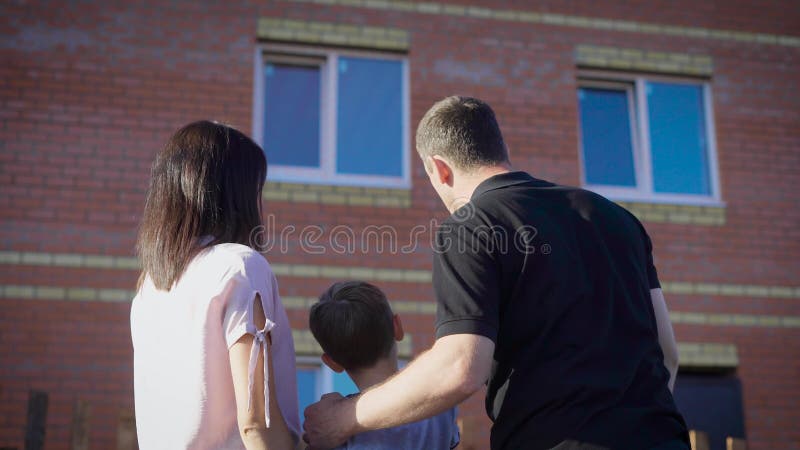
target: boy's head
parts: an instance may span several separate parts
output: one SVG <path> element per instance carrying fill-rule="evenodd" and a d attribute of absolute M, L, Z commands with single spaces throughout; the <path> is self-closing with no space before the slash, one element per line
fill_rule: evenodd
<path fill-rule="evenodd" d="M 391 356 L 395 348 L 395 341 L 402 339 L 403 333 L 399 318 L 393 313 L 383 292 L 372 284 L 359 281 L 346 281 L 334 284 L 320 296 L 319 302 L 311 306 L 309 320 L 310 330 L 324 351 L 323 361 L 337 371 L 345 370 L 352 371 L 371 367 L 380 360 Z"/>

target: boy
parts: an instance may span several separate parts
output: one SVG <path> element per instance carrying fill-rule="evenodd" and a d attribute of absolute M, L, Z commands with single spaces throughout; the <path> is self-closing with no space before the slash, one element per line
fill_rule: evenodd
<path fill-rule="evenodd" d="M 383 292 L 369 283 L 357 281 L 338 282 L 330 287 L 310 309 L 309 324 L 311 331 L 323 350 L 322 361 L 337 373 L 346 371 L 361 392 L 387 379 L 398 371 L 396 341 L 401 341 L 404 334 L 399 317 L 393 313 Z M 455 409 L 451 409 L 439 415 L 425 420 L 387 429 L 371 431 L 350 438 L 340 449 L 372 449 L 443 450 L 455 448 L 459 442 L 459 432 L 455 422 Z"/>

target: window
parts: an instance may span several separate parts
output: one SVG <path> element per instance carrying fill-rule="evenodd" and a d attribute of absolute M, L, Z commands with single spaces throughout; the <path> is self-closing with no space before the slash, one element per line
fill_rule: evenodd
<path fill-rule="evenodd" d="M 405 188 L 410 187 L 409 158 L 407 59 L 402 55 L 356 51 L 325 51 L 296 46 L 268 46 L 257 51 L 254 120 L 254 136 L 262 145 L 267 155 L 271 180 L 292 182 Z"/>
<path fill-rule="evenodd" d="M 321 364 L 318 358 L 312 358 L 298 357 L 297 366 L 297 377 L 298 399 L 299 410 L 301 423 L 304 417 L 303 412 L 306 407 L 318 401 L 322 395 L 331 392 L 337 392 L 345 396 L 350 394 L 357 393 L 358 389 L 353 382 L 345 372 L 339 373 L 334 372 L 326 366 Z"/>
<path fill-rule="evenodd" d="M 580 130 L 580 147 L 583 183 L 586 187 L 617 200 L 635 201 L 639 200 L 684 203 L 709 204 L 719 203 L 720 199 L 717 177 L 714 134 L 709 85 L 703 81 L 663 78 L 628 78 L 595 74 L 580 81 L 578 91 Z"/>
<path fill-rule="evenodd" d="M 317 357 L 297 356 L 297 377 L 298 402 L 301 424 L 304 419 L 303 411 L 308 406 L 318 401 L 325 393 L 336 392 L 344 396 L 359 392 L 358 388 L 346 372 L 336 373 L 326 366 Z M 398 362 L 398 368 L 401 369 L 405 367 L 408 361 L 401 358 Z"/>

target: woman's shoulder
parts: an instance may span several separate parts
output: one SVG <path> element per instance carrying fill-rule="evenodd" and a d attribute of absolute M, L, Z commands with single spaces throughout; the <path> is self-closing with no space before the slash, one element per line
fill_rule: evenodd
<path fill-rule="evenodd" d="M 203 255 L 203 259 L 216 265 L 226 267 L 230 269 L 237 269 L 245 273 L 260 273 L 267 272 L 272 273 L 272 269 L 264 256 L 253 248 L 245 245 L 234 243 L 221 243 L 208 248 Z"/>

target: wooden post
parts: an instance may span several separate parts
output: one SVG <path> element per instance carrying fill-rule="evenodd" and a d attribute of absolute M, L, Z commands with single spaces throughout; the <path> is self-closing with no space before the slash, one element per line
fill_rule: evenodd
<path fill-rule="evenodd" d="M 459 429 L 460 441 L 459 449 L 468 450 L 474 450 L 476 447 L 477 437 L 475 432 L 476 428 L 475 421 L 472 417 L 459 417 L 457 420 L 457 425 Z"/>
<path fill-rule="evenodd" d="M 81 400 L 76 400 L 74 406 L 71 434 L 70 450 L 89 450 L 89 425 L 91 409 L 90 405 L 88 402 Z"/>
<path fill-rule="evenodd" d="M 695 430 L 690 430 L 689 433 L 690 437 L 690 441 L 692 450 L 709 450 L 709 441 L 707 433 L 701 431 Z"/>
<path fill-rule="evenodd" d="M 128 409 L 124 409 L 120 411 L 117 433 L 117 450 L 138 450 L 138 446 L 136 430 L 135 416 L 133 411 Z"/>
<path fill-rule="evenodd" d="M 44 443 L 46 431 L 46 421 L 48 405 L 48 395 L 46 392 L 31 390 L 29 394 L 27 417 L 27 422 L 25 432 L 25 450 L 42 450 L 44 447 Z"/>
<path fill-rule="evenodd" d="M 747 450 L 747 447 L 745 439 L 728 437 L 726 439 L 726 450 Z"/>

